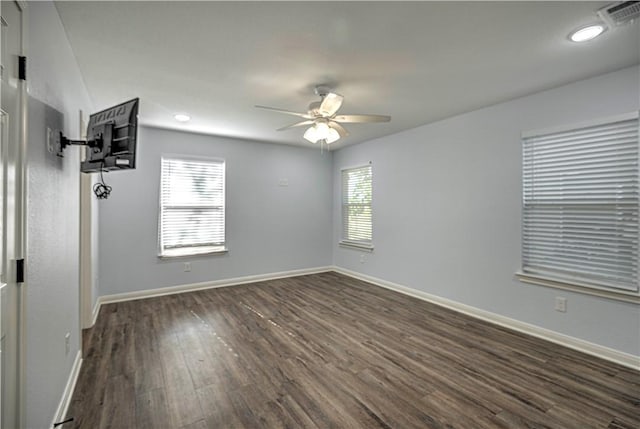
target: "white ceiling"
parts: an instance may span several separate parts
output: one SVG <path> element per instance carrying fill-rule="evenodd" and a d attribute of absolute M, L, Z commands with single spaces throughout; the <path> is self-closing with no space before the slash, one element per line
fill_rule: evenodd
<path fill-rule="evenodd" d="M 566 38 L 571 29 L 596 21 L 595 11 L 607 2 L 182 2 L 87 2 L 55 2 L 95 107 L 101 109 L 134 97 L 141 97 L 140 122 L 149 125 L 288 144 L 311 145 L 302 138 L 304 127 L 278 132 L 274 129 L 296 122 L 296 117 L 253 108 L 257 104 L 304 112 L 310 102 L 318 99 L 313 93 L 314 84 L 329 84 L 346 98 L 340 114 L 361 113 L 392 115 L 391 123 L 345 124 L 352 135 L 333 144 L 338 147 L 379 137 L 492 104 L 640 63 L 640 25 L 636 23 L 608 31 L 599 38 L 579 46 Z M 176 112 L 187 112 L 193 119 L 184 126 L 172 119 Z"/>

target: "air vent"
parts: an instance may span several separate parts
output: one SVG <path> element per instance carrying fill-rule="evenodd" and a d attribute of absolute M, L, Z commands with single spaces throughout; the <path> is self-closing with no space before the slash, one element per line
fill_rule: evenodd
<path fill-rule="evenodd" d="M 639 17 L 640 17 L 640 1 L 622 1 L 620 2 L 613 3 L 599 10 L 598 14 L 608 25 L 610 27 L 620 26 L 628 23 Z"/>

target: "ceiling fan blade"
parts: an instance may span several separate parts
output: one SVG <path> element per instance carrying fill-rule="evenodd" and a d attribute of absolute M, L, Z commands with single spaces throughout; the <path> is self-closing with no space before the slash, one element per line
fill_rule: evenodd
<path fill-rule="evenodd" d="M 315 122 L 312 120 L 305 120 L 307 121 L 302 121 L 277 129 L 277 131 L 281 131 L 296 127 L 297 127 L 314 124 L 313 123 Z"/>
<path fill-rule="evenodd" d="M 391 116 L 379 115 L 370 115 L 367 114 L 363 115 L 338 115 L 331 119 L 334 121 L 345 123 L 363 123 L 384 122 L 388 122 L 391 120 Z"/>
<path fill-rule="evenodd" d="M 297 116 L 307 119 L 313 119 L 313 117 L 306 113 L 302 113 L 285 110 L 266 106 L 256 105 L 254 106 L 257 108 L 259 108 L 273 111 L 286 114 Z"/>
<path fill-rule="evenodd" d="M 338 123 L 334 121 L 330 121 L 328 125 L 337 131 L 341 138 L 343 138 L 349 135 L 349 132 L 343 127 Z"/>
<path fill-rule="evenodd" d="M 324 96 L 320 105 L 318 111 L 321 115 L 326 117 L 334 115 L 338 110 L 341 106 L 344 98 L 342 95 L 330 92 Z"/>

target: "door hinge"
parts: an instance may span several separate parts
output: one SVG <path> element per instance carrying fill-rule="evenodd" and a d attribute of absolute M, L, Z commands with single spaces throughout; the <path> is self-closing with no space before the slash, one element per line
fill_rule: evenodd
<path fill-rule="evenodd" d="M 18 76 L 19 80 L 23 80 L 26 81 L 26 68 L 27 64 L 26 63 L 27 59 L 26 56 L 19 56 L 18 72 Z"/>
<path fill-rule="evenodd" d="M 17 260 L 16 261 L 16 283 L 23 283 L 24 281 L 25 268 L 24 263 L 25 263 L 24 259 L 19 259 Z"/>

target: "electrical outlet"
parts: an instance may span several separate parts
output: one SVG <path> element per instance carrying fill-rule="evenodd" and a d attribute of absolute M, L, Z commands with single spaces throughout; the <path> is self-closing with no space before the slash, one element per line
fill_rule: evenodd
<path fill-rule="evenodd" d="M 189 262 L 185 262 L 183 268 L 185 273 L 186 272 L 190 272 L 191 270 L 191 263 Z"/>
<path fill-rule="evenodd" d="M 283 187 L 287 187 L 289 183 L 288 184 L 288 179 L 284 178 L 280 178 L 278 182 L 278 186 Z"/>
<path fill-rule="evenodd" d="M 65 355 L 68 355 L 70 351 L 70 339 L 71 335 L 68 331 L 65 335 Z"/>
<path fill-rule="evenodd" d="M 360 263 L 363 264 L 366 262 L 366 259 L 364 254 L 361 254 L 360 257 Z"/>
<path fill-rule="evenodd" d="M 555 300 L 555 310 L 559 312 L 566 312 L 567 310 L 567 299 L 563 297 L 556 297 Z"/>

